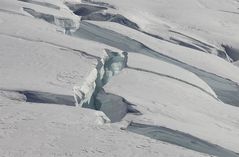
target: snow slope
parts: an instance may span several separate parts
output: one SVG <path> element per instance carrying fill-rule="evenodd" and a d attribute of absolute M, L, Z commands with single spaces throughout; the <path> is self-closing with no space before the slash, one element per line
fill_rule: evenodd
<path fill-rule="evenodd" d="M 162 0 L 142 1 L 135 0 L 128 2 L 127 0 L 121 1 L 105 0 L 103 1 L 113 5 L 118 9 L 112 12 L 116 12 L 123 15 L 128 18 L 132 21 L 138 24 L 141 29 L 152 34 L 161 36 L 166 39 L 174 38 L 191 44 L 195 46 L 200 42 L 205 43 L 214 47 L 214 48 L 208 52 L 213 53 L 213 50 L 220 49 L 221 44 L 229 45 L 233 47 L 238 48 L 238 20 L 236 20 L 238 17 L 238 9 L 239 3 L 235 0 L 222 0 L 218 1 L 212 0 L 181 0 L 176 2 L 172 0 L 170 1 L 166 0 Z M 194 42 L 193 39 L 197 39 L 197 43 Z M 203 49 L 200 45 L 199 47 Z"/>
<path fill-rule="evenodd" d="M 176 1 L 168 0 L 120 0 L 11 0 L 0 0 L 0 153 L 0 157 L 65 156 L 147 156 L 178 157 L 199 156 L 238 157 L 239 149 L 239 85 L 238 54 L 239 32 L 238 28 L 239 2 L 235 0 L 180 0 Z"/>

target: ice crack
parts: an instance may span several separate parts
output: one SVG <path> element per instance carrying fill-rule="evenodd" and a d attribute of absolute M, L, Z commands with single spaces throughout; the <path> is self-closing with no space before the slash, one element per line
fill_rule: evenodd
<path fill-rule="evenodd" d="M 107 84 L 112 77 L 116 75 L 126 66 L 127 58 L 127 52 L 119 53 L 108 50 L 104 50 L 106 51 L 106 55 L 105 57 L 101 59 L 97 59 L 98 62 L 96 66 L 90 73 L 83 84 L 79 86 L 75 86 L 73 89 L 76 106 L 86 107 L 89 108 L 96 109 L 95 103 L 95 98 L 104 85 Z"/>

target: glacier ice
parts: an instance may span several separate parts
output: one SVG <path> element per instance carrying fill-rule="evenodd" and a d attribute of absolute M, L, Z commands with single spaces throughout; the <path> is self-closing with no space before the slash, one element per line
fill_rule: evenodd
<path fill-rule="evenodd" d="M 178 66 L 187 70 L 197 75 L 201 79 L 207 83 L 214 91 L 220 100 L 226 103 L 234 106 L 238 106 L 239 98 L 238 96 L 239 92 L 239 86 L 237 83 L 225 78 L 221 77 L 217 75 L 206 71 L 185 63 L 179 60 L 163 54 L 152 49 L 148 47 L 144 44 L 138 41 L 113 31 L 103 28 L 99 27 L 96 25 L 83 21 L 80 28 L 74 33 L 74 37 L 75 36 L 95 41 L 103 43 L 130 53 L 134 52 L 143 54 L 166 62 Z"/>
<path fill-rule="evenodd" d="M 59 17 L 54 15 L 38 12 L 33 9 L 24 7 L 23 10 L 30 14 L 31 15 L 36 18 L 42 19 L 49 23 L 54 24 L 59 27 L 63 29 L 63 33 L 68 34 L 72 34 L 70 33 L 78 29 L 80 24 L 78 21 L 73 21 L 75 20 L 64 17 Z"/>
<path fill-rule="evenodd" d="M 97 59 L 98 63 L 96 66 L 90 73 L 82 85 L 78 85 L 73 87 L 74 96 L 76 104 L 76 106 L 91 108 L 95 109 L 96 108 L 94 102 L 96 100 L 94 100 L 97 94 L 101 89 L 112 77 L 116 75 L 125 67 L 127 60 L 127 53 L 125 52 L 122 53 L 114 52 L 105 49 L 106 53 L 105 57 L 101 59 Z"/>

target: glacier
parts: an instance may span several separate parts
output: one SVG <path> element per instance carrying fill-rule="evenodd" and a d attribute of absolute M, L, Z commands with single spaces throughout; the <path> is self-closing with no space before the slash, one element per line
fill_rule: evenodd
<path fill-rule="evenodd" d="M 125 67 L 127 59 L 127 53 L 122 53 L 122 54 L 108 50 L 104 50 L 106 51 L 106 57 L 105 57 L 101 59 L 97 58 L 98 63 L 96 67 L 92 70 L 85 80 L 83 85 L 75 86 L 73 88 L 74 93 L 74 97 L 76 104 L 76 106 L 91 108 L 95 109 L 96 108 L 94 102 L 96 100 L 94 100 L 97 94 L 101 89 L 112 77 L 116 75 Z"/>
<path fill-rule="evenodd" d="M 238 35 L 239 30 L 238 14 L 239 2 L 235 0 L 131 0 L 32 0 L 0 0 L 0 135 L 0 157 L 61 156 L 65 157 L 92 156 L 130 156 L 195 157 L 239 157 L 239 133 L 239 102 Z"/>

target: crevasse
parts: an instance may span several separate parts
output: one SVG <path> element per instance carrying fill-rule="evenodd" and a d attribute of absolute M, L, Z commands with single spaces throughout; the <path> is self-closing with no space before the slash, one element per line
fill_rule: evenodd
<path fill-rule="evenodd" d="M 125 52 L 121 53 L 115 52 L 109 50 L 105 50 L 106 54 L 102 59 L 97 59 L 98 63 L 96 66 L 90 73 L 82 85 L 78 86 L 74 86 L 73 90 L 74 94 L 74 98 L 77 106 L 89 108 L 96 109 L 95 103 L 95 99 L 98 93 L 107 82 L 109 82 L 112 77 L 116 75 L 126 66 L 127 62 L 127 53 Z"/>
<path fill-rule="evenodd" d="M 64 17 L 59 17 L 55 15 L 48 14 L 39 12 L 34 10 L 30 8 L 25 8 L 25 7 L 22 9 L 34 17 L 40 19 L 45 20 L 47 22 L 55 25 L 62 29 L 63 30 L 58 30 L 61 31 L 65 34 L 69 34 L 69 35 L 73 32 L 78 29 L 80 24 L 79 21 Z"/>

